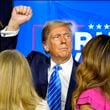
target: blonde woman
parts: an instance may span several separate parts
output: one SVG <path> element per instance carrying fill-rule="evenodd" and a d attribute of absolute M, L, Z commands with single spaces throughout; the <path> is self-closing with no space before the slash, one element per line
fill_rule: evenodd
<path fill-rule="evenodd" d="M 110 36 L 104 35 L 100 35 L 91 39 L 86 45 L 83 50 L 82 55 L 82 63 L 79 65 L 76 76 L 77 82 L 77 89 L 74 91 L 73 96 L 73 106 L 75 109 L 76 110 L 110 110 Z"/>
<path fill-rule="evenodd" d="M 46 102 L 47 101 L 42 100 L 37 94 L 34 89 L 32 81 L 32 77 L 30 68 L 27 61 L 23 55 L 22 55 L 18 52 L 14 50 L 7 50 L 0 53 L 0 110 L 48 110 L 48 106 Z"/>

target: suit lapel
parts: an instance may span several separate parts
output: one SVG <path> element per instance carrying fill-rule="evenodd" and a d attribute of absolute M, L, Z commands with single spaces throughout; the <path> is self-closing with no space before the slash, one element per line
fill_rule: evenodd
<path fill-rule="evenodd" d="M 74 91 L 76 83 L 75 80 L 75 75 L 78 64 L 74 59 L 73 65 L 72 72 L 71 74 L 69 86 L 67 96 L 65 107 L 65 110 L 72 110 L 72 104 L 71 106 L 72 100 L 71 102 L 72 98 L 72 92 Z"/>
<path fill-rule="evenodd" d="M 45 100 L 47 92 L 48 82 L 48 69 L 50 65 L 50 60 L 49 59 L 47 60 L 46 61 L 44 65 L 41 65 L 42 67 L 39 72 L 39 78 L 41 85 L 40 83 L 41 87 L 42 95 Z M 41 74 L 42 73 L 44 74 Z"/>

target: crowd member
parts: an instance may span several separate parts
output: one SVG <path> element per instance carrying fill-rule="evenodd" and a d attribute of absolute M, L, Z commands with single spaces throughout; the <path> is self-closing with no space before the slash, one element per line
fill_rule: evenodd
<path fill-rule="evenodd" d="M 73 99 L 72 104 L 73 102 L 73 108 L 74 106 L 75 110 L 110 110 L 110 36 L 104 35 L 100 35 L 91 39 L 86 45 L 83 49 L 82 54 L 82 62 L 79 66 L 77 70 L 76 76 L 77 82 L 77 87 L 75 91 L 73 93 Z"/>
<path fill-rule="evenodd" d="M 24 56 L 20 54 L 20 53 L 15 50 L 5 50 L 0 53 L 0 110 L 49 110 L 47 103 L 42 99 L 38 96 L 33 85 L 32 78 L 32 74 L 28 63 Z"/>
<path fill-rule="evenodd" d="M 51 108 L 48 95 L 49 93 L 49 85 L 53 85 L 51 84 L 50 83 L 51 77 L 55 68 L 53 67 L 56 65 L 60 65 L 61 69 L 60 71 L 59 69 L 59 78 L 61 87 L 59 91 L 56 92 L 59 92 L 60 90 L 59 97 L 60 97 L 58 102 L 60 102 L 60 107 L 57 108 L 57 110 L 71 110 L 72 108 L 71 104 L 72 94 L 73 90 L 74 92 L 75 84 L 75 74 L 78 64 L 74 59 L 72 56 L 72 36 L 71 23 L 60 21 L 49 21 L 44 27 L 42 31 L 42 41 L 43 47 L 46 52 L 50 54 L 50 56 L 49 58 L 44 55 L 41 53 L 33 51 L 27 56 L 28 61 L 30 65 L 32 72 L 34 85 L 36 90 L 41 97 L 47 100 L 49 104 L 50 110 L 55 110 L 56 103 L 55 105 L 54 103 L 56 99 L 55 98 L 54 100 L 55 96 L 52 97 L 53 102 L 50 102 L 53 104 Z M 19 17 L 21 14 L 21 19 L 25 13 L 24 11 L 23 13 L 24 7 L 26 11 L 27 9 L 27 7 L 25 6 L 19 7 L 19 6 L 13 9 Z M 19 27 L 22 24 L 21 21 L 16 23 L 12 23 L 16 25 L 13 26 Z M 31 13 L 30 15 L 32 15 L 32 11 L 29 11 L 31 9 L 29 8 L 28 7 L 28 11 Z M 13 16 L 14 18 L 14 22 L 16 22 L 16 20 L 17 18 Z M 13 39 L 16 39 L 16 37 L 13 37 Z M 61 98 L 60 96 L 61 94 Z"/>

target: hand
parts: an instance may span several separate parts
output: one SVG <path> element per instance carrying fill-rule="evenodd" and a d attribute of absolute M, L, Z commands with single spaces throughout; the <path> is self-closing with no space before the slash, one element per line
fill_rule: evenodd
<path fill-rule="evenodd" d="M 30 20 L 30 19 L 32 15 L 32 9 L 28 6 L 16 6 L 15 8 L 14 6 L 12 13 L 11 18 L 9 22 L 7 30 L 10 31 L 14 31 L 18 30 L 19 26 L 24 23 Z"/>

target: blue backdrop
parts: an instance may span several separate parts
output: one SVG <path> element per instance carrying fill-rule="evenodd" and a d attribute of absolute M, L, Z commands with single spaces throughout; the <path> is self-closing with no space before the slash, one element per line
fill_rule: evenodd
<path fill-rule="evenodd" d="M 110 16 L 109 12 L 110 8 L 110 1 L 66 1 L 54 1 L 30 0 L 15 0 L 14 3 L 16 5 L 27 5 L 31 7 L 33 11 L 33 15 L 30 21 L 21 26 L 20 32 L 19 35 L 17 49 L 25 55 L 27 55 L 30 51 L 35 50 L 39 51 L 44 53 L 42 46 L 41 39 L 41 34 L 42 28 L 45 23 L 50 20 L 60 20 L 71 21 L 73 24 L 73 53 L 72 53 L 76 60 L 79 61 L 81 60 L 81 50 L 88 41 L 89 40 L 93 37 L 98 34 L 106 34 L 110 35 Z"/>

